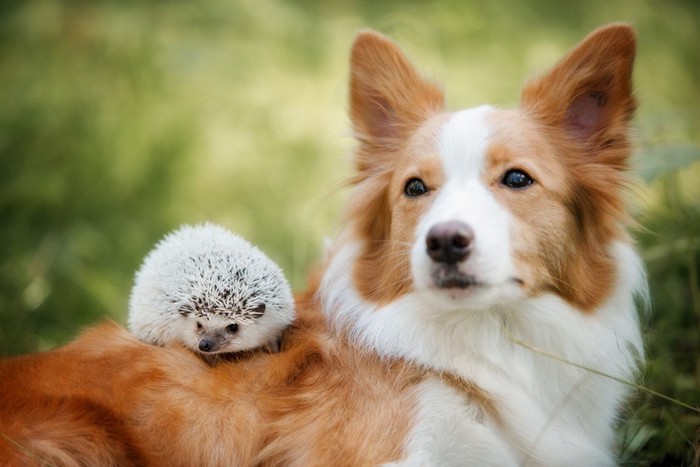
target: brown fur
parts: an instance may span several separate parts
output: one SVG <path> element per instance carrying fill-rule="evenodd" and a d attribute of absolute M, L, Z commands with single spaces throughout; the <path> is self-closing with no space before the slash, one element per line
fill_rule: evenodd
<path fill-rule="evenodd" d="M 10 465 L 133 465 L 329 465 L 344 459 L 344 465 L 369 465 L 398 458 L 411 421 L 415 385 L 427 376 L 424 372 L 396 361 L 384 361 L 355 349 L 345 340 L 329 337 L 312 300 L 299 300 L 300 317 L 286 337 L 284 351 L 278 354 L 259 353 L 252 357 L 210 367 L 185 348 L 162 348 L 141 343 L 112 322 L 93 329 L 71 344 L 54 351 L 0 361 L 0 393 L 4 394 L 0 410 L 0 458 Z"/>
<path fill-rule="evenodd" d="M 565 239 L 569 245 L 576 245 L 566 252 L 566 256 L 553 259 L 561 265 L 550 267 L 556 282 L 551 285 L 564 298 L 585 310 L 593 310 L 608 293 L 613 282 L 614 269 L 605 247 L 611 239 L 622 236 L 621 223 L 628 220 L 620 190 L 625 186 L 625 171 L 628 167 L 631 145 L 628 138 L 630 121 L 637 105 L 632 93 L 632 72 L 636 46 L 636 40 L 632 28 L 625 24 L 613 24 L 594 31 L 560 61 L 550 72 L 528 84 L 522 91 L 521 108 L 540 126 L 535 130 L 549 141 L 549 149 L 536 143 L 535 149 L 556 154 L 563 163 L 567 179 L 575 181 L 575 190 L 564 194 L 573 225 L 571 238 Z"/>
<path fill-rule="evenodd" d="M 371 465 L 400 459 L 417 405 L 417 386 L 428 378 L 440 378 L 480 406 L 483 416 L 500 421 L 497 402 L 473 383 L 394 360 L 382 359 L 354 346 L 346 337 L 329 333 L 316 301 L 317 277 L 297 303 L 299 315 L 278 354 L 258 353 L 211 367 L 185 348 L 151 346 L 140 342 L 114 323 L 97 326 L 67 346 L 52 351 L 0 361 L 0 457 L 5 465 Z M 496 131 L 504 133 L 503 144 L 492 147 L 486 177 L 496 184 L 504 167 L 522 163 L 536 177 L 542 175 L 538 190 L 516 200 L 503 190 L 498 195 L 505 204 L 530 203 L 531 209 L 520 209 L 519 225 L 569 224 L 564 230 L 521 240 L 516 259 L 530 266 L 527 285 L 533 295 L 550 289 L 588 311 L 608 292 L 612 265 L 601 247 L 610 236 L 621 235 L 617 227 L 624 214 L 618 192 L 628 157 L 627 125 L 634 109 L 629 82 L 635 42 L 630 28 L 618 25 L 593 33 L 550 72 L 523 89 L 522 112 L 495 111 Z M 356 193 L 348 212 L 365 247 L 353 273 L 358 290 L 368 300 L 384 304 L 412 287 L 406 267 L 412 227 L 430 198 L 406 200 L 400 195 L 404 181 L 419 172 L 431 189 L 440 185 L 444 177 L 431 152 L 437 124 L 444 118 L 442 92 L 419 76 L 396 46 L 375 32 L 360 33 L 352 52 L 351 113 L 358 139 Z M 524 126 L 533 137 L 525 144 L 508 137 L 513 127 L 522 132 Z M 535 152 L 541 158 L 520 158 L 522 152 Z"/>
<path fill-rule="evenodd" d="M 444 107 L 444 97 L 441 90 L 421 77 L 401 51 L 393 42 L 374 32 L 364 32 L 357 37 L 351 55 L 350 106 L 353 125 L 359 144 L 355 155 L 357 174 L 353 181 L 364 195 L 354 200 L 348 215 L 354 220 L 360 238 L 366 239 L 364 251 L 355 267 L 355 280 L 359 292 L 372 301 L 386 303 L 409 290 L 412 285 L 409 275 L 406 250 L 411 240 L 411 233 L 391 228 L 394 215 L 389 207 L 394 203 L 393 195 L 402 191 L 391 190 L 392 180 L 397 174 L 397 161 L 407 161 L 408 147 L 414 133 L 428 118 L 441 112 Z"/>

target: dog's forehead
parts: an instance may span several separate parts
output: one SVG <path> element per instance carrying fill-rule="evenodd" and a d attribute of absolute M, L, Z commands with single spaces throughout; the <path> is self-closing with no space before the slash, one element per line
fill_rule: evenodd
<path fill-rule="evenodd" d="M 495 110 L 489 106 L 482 106 L 454 112 L 442 125 L 437 142 L 438 146 L 438 152 L 443 162 L 448 179 L 464 181 L 471 178 L 478 178 L 484 169 L 486 156 L 490 142 L 491 130 L 488 117 Z"/>
<path fill-rule="evenodd" d="M 471 225 L 477 230 L 482 231 L 485 225 L 493 225 L 493 222 L 480 222 L 481 218 L 501 219 L 508 217 L 491 192 L 487 182 L 484 178 L 489 168 L 489 159 L 493 143 L 494 121 L 492 117 L 497 110 L 489 106 L 481 106 L 446 114 L 435 129 L 434 146 L 435 160 L 439 160 L 444 176 L 443 182 L 439 184 L 437 195 L 431 204 L 428 212 L 423 215 L 418 224 L 418 231 L 424 233 L 437 223 L 458 219 Z"/>

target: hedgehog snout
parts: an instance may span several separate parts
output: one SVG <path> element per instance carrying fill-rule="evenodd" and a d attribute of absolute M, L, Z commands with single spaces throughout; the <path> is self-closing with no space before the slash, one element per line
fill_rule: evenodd
<path fill-rule="evenodd" d="M 212 352 L 216 346 L 214 341 L 207 338 L 202 338 L 204 339 L 201 339 L 198 345 L 199 350 L 203 352 Z"/>

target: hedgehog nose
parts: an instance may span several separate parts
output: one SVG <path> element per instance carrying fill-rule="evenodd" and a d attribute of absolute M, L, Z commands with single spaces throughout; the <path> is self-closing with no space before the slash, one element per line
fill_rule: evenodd
<path fill-rule="evenodd" d="M 212 350 L 214 346 L 213 342 L 207 339 L 202 339 L 199 343 L 199 350 L 203 352 L 208 352 Z"/>

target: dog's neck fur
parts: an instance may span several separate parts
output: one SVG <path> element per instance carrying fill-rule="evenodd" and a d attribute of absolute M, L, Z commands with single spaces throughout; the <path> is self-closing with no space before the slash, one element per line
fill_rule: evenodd
<path fill-rule="evenodd" d="M 607 377 L 581 369 L 578 365 L 624 380 L 632 380 L 644 355 L 635 302 L 646 298 L 647 290 L 641 260 L 629 245 L 619 242 L 608 247 L 618 266 L 614 293 L 592 314 L 583 314 L 553 294 L 505 305 L 476 310 L 461 309 L 440 310 L 416 293 L 410 293 L 383 307 L 363 300 L 356 290 L 350 274 L 361 247 L 360 243 L 342 235 L 322 279 L 320 293 L 324 313 L 335 332 L 346 336 L 363 349 L 385 357 L 401 358 L 425 368 L 448 373 L 474 384 L 494 397 L 503 426 L 497 428 L 516 450 L 521 461 L 550 464 L 570 458 L 556 458 L 561 441 L 576 443 L 573 438 L 584 434 L 600 451 L 600 461 L 607 461 L 615 414 L 628 390 L 624 385 Z M 594 455 L 587 444 L 580 450 L 584 456 Z"/>

